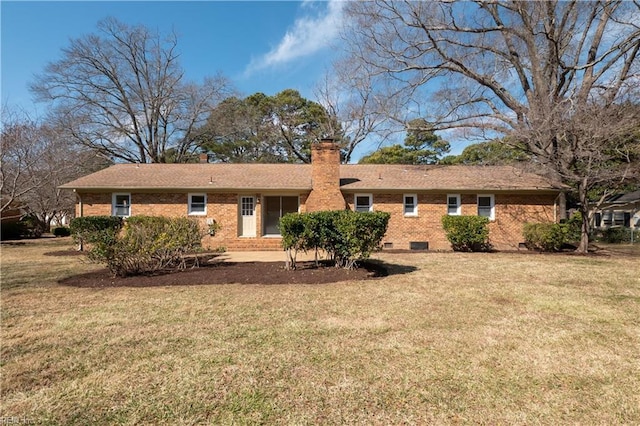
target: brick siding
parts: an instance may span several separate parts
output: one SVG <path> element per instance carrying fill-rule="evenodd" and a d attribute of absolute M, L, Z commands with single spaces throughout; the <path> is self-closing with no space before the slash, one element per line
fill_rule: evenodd
<path fill-rule="evenodd" d="M 312 145 L 311 151 L 312 159 L 312 190 L 308 197 L 305 210 L 309 212 L 328 210 L 341 210 L 345 209 L 345 200 L 340 190 L 340 149 L 334 142 L 324 141 Z"/>
<path fill-rule="evenodd" d="M 281 250 L 280 237 L 262 237 L 262 194 L 207 193 L 207 216 L 195 216 L 206 230 L 208 219 L 214 219 L 221 227 L 213 237 L 208 235 L 203 238 L 203 247 L 211 249 L 223 247 L 233 251 L 256 250 Z M 451 250 L 441 225 L 441 217 L 447 213 L 447 193 L 422 193 L 418 192 L 418 216 L 404 216 L 403 193 L 373 193 L 373 210 L 391 213 L 388 231 L 383 242 L 392 244 L 392 249 L 409 249 L 411 242 L 428 242 L 430 250 Z M 495 220 L 490 223 L 490 239 L 497 250 L 517 249 L 522 239 L 522 227 L 525 222 L 552 222 L 554 218 L 554 206 L 555 194 L 498 194 L 494 195 L 495 205 Z M 188 211 L 188 193 L 141 193 L 131 192 L 131 214 L 136 215 L 158 215 L 172 217 L 186 216 Z M 239 237 L 239 199 L 240 195 L 255 196 L 261 201 L 256 206 L 256 237 Z M 78 203 L 76 216 L 111 215 L 112 193 L 83 193 L 82 197 L 82 213 Z M 461 197 L 461 215 L 477 215 L 477 194 L 463 193 Z M 300 212 L 306 211 L 307 194 L 300 194 Z M 346 193 L 344 199 L 353 210 L 353 194 Z"/>
<path fill-rule="evenodd" d="M 447 212 L 447 193 L 418 193 L 418 214 L 414 216 L 404 216 L 403 193 L 389 194 L 377 194 L 373 193 L 373 210 L 389 212 L 391 216 L 387 233 L 382 243 L 391 244 L 393 249 L 410 249 L 410 242 L 428 242 L 429 250 L 451 250 L 450 245 L 442 228 L 441 219 Z M 489 223 L 490 240 L 497 250 L 515 250 L 523 240 L 522 235 L 523 224 L 527 222 L 552 222 L 554 218 L 554 208 L 555 194 L 537 195 L 493 194 L 495 203 L 495 219 Z M 477 194 L 461 194 L 461 215 L 477 215 Z M 345 195 L 350 209 L 353 209 L 353 194 Z"/>

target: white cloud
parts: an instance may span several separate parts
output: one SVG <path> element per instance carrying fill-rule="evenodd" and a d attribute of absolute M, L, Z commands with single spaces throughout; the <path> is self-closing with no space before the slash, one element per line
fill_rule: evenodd
<path fill-rule="evenodd" d="M 314 16 L 308 15 L 297 19 L 276 47 L 259 58 L 251 61 L 245 72 L 249 74 L 254 71 L 262 69 L 269 68 L 288 63 L 299 58 L 310 55 L 328 46 L 338 35 L 342 23 L 344 2 L 339 0 L 329 0 L 323 14 Z M 305 9 L 312 3 L 307 1 L 302 4 Z"/>

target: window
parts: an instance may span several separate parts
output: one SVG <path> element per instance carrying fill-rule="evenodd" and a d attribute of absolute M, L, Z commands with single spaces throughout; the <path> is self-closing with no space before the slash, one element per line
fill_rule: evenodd
<path fill-rule="evenodd" d="M 206 194 L 189 194 L 188 199 L 188 215 L 206 215 Z"/>
<path fill-rule="evenodd" d="M 460 215 L 461 213 L 461 198 L 459 194 L 448 194 L 447 197 L 447 214 L 450 215 Z"/>
<path fill-rule="evenodd" d="M 415 194 L 405 194 L 403 198 L 404 198 L 404 216 L 418 216 L 417 195 Z"/>
<path fill-rule="evenodd" d="M 299 210 L 299 201 L 298 196 L 266 196 L 264 199 L 263 213 L 264 221 L 264 235 L 280 235 L 279 225 L 279 221 L 281 217 L 288 213 L 297 213 Z"/>
<path fill-rule="evenodd" d="M 360 212 L 368 212 L 373 211 L 372 194 L 355 194 L 354 201 L 355 211 Z"/>
<path fill-rule="evenodd" d="M 478 195 L 477 200 L 478 212 L 478 216 L 488 217 L 491 221 L 495 219 L 494 196 L 492 195 Z"/>
<path fill-rule="evenodd" d="M 241 215 L 244 216 L 253 216 L 254 214 L 254 198 L 252 197 L 241 197 Z"/>
<path fill-rule="evenodd" d="M 112 197 L 112 215 L 119 217 L 129 217 L 131 214 L 130 206 L 131 204 L 131 198 L 130 194 L 126 194 L 120 193 L 121 194 L 114 193 Z"/>
<path fill-rule="evenodd" d="M 623 211 L 614 211 L 613 214 L 613 225 L 616 226 L 623 226 L 625 221 L 625 216 Z"/>

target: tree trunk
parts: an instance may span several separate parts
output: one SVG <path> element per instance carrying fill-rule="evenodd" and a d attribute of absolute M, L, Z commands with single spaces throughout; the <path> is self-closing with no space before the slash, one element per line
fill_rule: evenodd
<path fill-rule="evenodd" d="M 588 252 L 589 240 L 589 203 L 587 195 L 587 191 L 585 182 L 583 181 L 578 185 L 578 189 L 580 204 L 580 211 L 582 216 L 581 233 L 581 237 L 579 245 L 575 252 L 586 254 Z"/>

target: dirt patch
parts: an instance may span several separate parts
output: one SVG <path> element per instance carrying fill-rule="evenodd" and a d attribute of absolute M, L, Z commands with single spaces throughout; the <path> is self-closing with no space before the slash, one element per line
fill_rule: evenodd
<path fill-rule="evenodd" d="M 298 268 L 292 271 L 284 269 L 284 262 L 217 262 L 183 270 L 149 276 L 119 277 L 112 277 L 108 270 L 104 269 L 63 279 L 59 283 L 63 285 L 86 288 L 121 287 L 140 287 L 163 286 L 224 284 L 230 283 L 271 285 L 276 284 L 321 284 L 352 280 L 360 280 L 373 279 L 387 275 L 387 269 L 380 264 L 372 262 L 363 263 L 358 269 L 352 270 L 341 269 L 322 263 L 317 267 L 314 262 L 298 262 Z"/>

